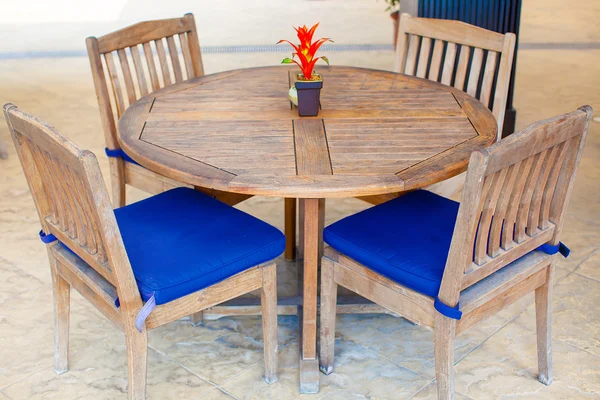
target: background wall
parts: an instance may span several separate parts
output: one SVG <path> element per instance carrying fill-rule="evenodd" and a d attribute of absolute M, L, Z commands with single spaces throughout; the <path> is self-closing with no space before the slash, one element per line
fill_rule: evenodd
<path fill-rule="evenodd" d="M 84 50 L 84 39 L 88 36 L 97 36 L 142 20 L 175 17 L 191 11 L 195 14 L 202 45 L 274 44 L 279 38 L 293 38 L 292 25 L 322 23 L 318 34 L 335 38 L 337 43 L 391 43 L 392 26 L 383 0 L 236 0 L 230 1 L 210 0 L 185 0 L 175 1 L 153 0 L 105 0 L 101 1 L 31 0 L 19 3 L 2 0 L 2 12 L 0 18 L 0 53 L 16 52 L 63 51 Z"/>

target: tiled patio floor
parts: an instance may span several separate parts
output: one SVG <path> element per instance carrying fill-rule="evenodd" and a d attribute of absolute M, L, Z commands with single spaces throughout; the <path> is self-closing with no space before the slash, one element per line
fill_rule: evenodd
<path fill-rule="evenodd" d="M 225 318 L 196 327 L 183 320 L 149 332 L 148 397 L 154 399 L 319 399 L 334 400 L 435 399 L 432 333 L 401 319 L 383 315 L 345 316 L 338 317 L 335 374 L 321 377 L 321 392 L 316 395 L 298 395 L 298 322 L 296 317 L 279 317 L 280 381 L 270 386 L 262 382 L 262 337 L 259 317 Z M 537 381 L 534 310 L 531 296 L 514 304 L 456 340 L 456 387 L 458 399 L 600 399 L 600 184 L 600 122 L 592 124 L 564 230 L 563 241 L 572 247 L 572 257 L 558 261 L 553 309 L 554 383 L 548 388 Z M 37 237 L 39 221 L 12 145 L 8 160 L 0 160 L 0 399 L 126 399 L 126 361 L 124 337 L 76 292 L 72 296 L 70 371 L 60 376 L 53 372 L 52 292 L 45 250 Z M 52 123 L 78 144 L 103 155 L 103 139 L 88 62 L 85 58 L 46 59 L 0 60 L 0 102 L 12 102 Z M 541 118 L 570 111 L 587 102 L 600 111 L 600 50 L 528 50 L 519 52 L 515 101 L 519 128 Z M 280 54 L 212 54 L 205 56 L 206 72 L 277 63 Z M 550 26 L 556 18 L 535 8 L 524 9 L 524 32 L 536 41 L 559 41 Z M 252 198 L 239 207 L 283 229 L 282 199 Z M 391 69 L 392 52 L 347 53 L 337 53 L 332 63 Z M 368 206 L 354 198 L 327 202 L 327 223 Z M 279 263 L 279 291 L 282 295 L 295 290 L 296 263 Z M 578 32 L 573 40 L 599 40 L 597 32 Z M 7 127 L 0 120 L 0 139 L 9 141 Z M 99 156 L 105 177 L 109 178 L 106 157 Z M 141 199 L 143 194 L 132 189 L 130 199 Z M 600 15 L 596 8 L 595 21 Z"/>

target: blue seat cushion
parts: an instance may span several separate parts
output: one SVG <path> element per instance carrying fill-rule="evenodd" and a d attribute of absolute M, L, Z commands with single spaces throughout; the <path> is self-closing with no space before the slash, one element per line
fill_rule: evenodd
<path fill-rule="evenodd" d="M 119 148 L 120 149 L 111 149 L 105 148 L 105 152 L 108 157 L 112 157 L 121 158 L 125 161 L 133 164 L 140 165 L 136 161 L 129 156 L 125 151 Z"/>
<path fill-rule="evenodd" d="M 327 227 L 324 231 L 324 239 L 331 247 L 355 260 L 372 270 L 396 282 L 428 296 L 436 297 L 438 294 L 451 242 L 458 211 L 459 203 L 424 190 L 418 190 L 343 219 Z"/>
<path fill-rule="evenodd" d="M 279 230 L 256 218 L 221 202 L 201 192 L 186 188 L 177 188 L 115 210 L 115 214 L 124 243 L 142 298 L 147 301 L 153 294 L 157 304 L 163 304 L 212 285 L 245 270 L 278 257 L 285 249 L 285 237 Z"/>

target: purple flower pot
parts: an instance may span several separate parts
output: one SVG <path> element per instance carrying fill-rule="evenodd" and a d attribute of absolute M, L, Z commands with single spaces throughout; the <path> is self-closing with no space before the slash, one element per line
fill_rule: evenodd
<path fill-rule="evenodd" d="M 298 100 L 298 112 L 300 116 L 314 116 L 318 115 L 320 104 L 320 92 L 324 82 L 320 80 L 309 81 L 297 80 L 295 84 Z"/>

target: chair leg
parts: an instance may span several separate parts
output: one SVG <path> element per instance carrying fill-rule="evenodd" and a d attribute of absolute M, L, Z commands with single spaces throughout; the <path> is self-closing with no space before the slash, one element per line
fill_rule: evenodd
<path fill-rule="evenodd" d="M 454 341 L 456 324 L 456 320 L 438 314 L 436 315 L 434 333 L 434 346 L 435 368 L 437 384 L 438 400 L 449 400 L 454 399 L 454 371 L 453 367 L 454 355 Z"/>
<path fill-rule="evenodd" d="M 61 374 L 68 371 L 69 326 L 70 322 L 70 286 L 68 282 L 59 275 L 55 264 L 56 261 L 52 255 L 50 258 L 54 300 L 54 323 L 55 327 L 54 338 L 54 369 L 57 374 Z"/>
<path fill-rule="evenodd" d="M 298 199 L 298 239 L 297 258 L 303 260 L 304 258 L 304 214 L 305 204 L 304 199 Z"/>
<path fill-rule="evenodd" d="M 203 322 L 203 311 L 200 311 L 190 315 L 190 318 L 192 325 L 196 327 L 201 325 Z"/>
<path fill-rule="evenodd" d="M 320 369 L 324 374 L 328 375 L 333 372 L 334 358 L 335 334 L 337 299 L 337 285 L 334 280 L 334 265 L 332 261 L 326 257 L 323 257 L 321 263 L 321 295 L 320 324 Z"/>
<path fill-rule="evenodd" d="M 276 269 L 276 264 L 274 263 L 262 268 L 263 277 L 262 277 L 261 300 L 264 349 L 265 369 L 264 380 L 270 384 L 275 383 L 278 379 L 277 371 L 278 367 L 278 334 L 277 311 L 277 292 Z"/>
<path fill-rule="evenodd" d="M 113 207 L 115 208 L 122 207 L 126 205 L 126 191 L 124 162 L 121 158 L 109 158 L 110 169 L 111 173 L 112 196 Z"/>
<path fill-rule="evenodd" d="M 0 159 L 6 159 L 8 156 L 8 152 L 6 146 L 2 140 L 0 140 Z"/>
<path fill-rule="evenodd" d="M 128 363 L 128 400 L 144 400 L 146 396 L 147 357 L 147 332 L 144 326 L 141 333 L 133 326 L 126 334 L 126 339 Z"/>
<path fill-rule="evenodd" d="M 550 385 L 553 379 L 552 374 L 552 299 L 554 262 L 548 268 L 546 282 L 541 286 L 535 290 L 536 323 L 537 337 L 538 367 L 539 373 L 538 380 L 545 385 Z"/>
<path fill-rule="evenodd" d="M 284 198 L 285 206 L 285 226 L 286 246 L 284 255 L 286 260 L 295 260 L 296 258 L 296 209 L 297 200 L 294 198 Z"/>

